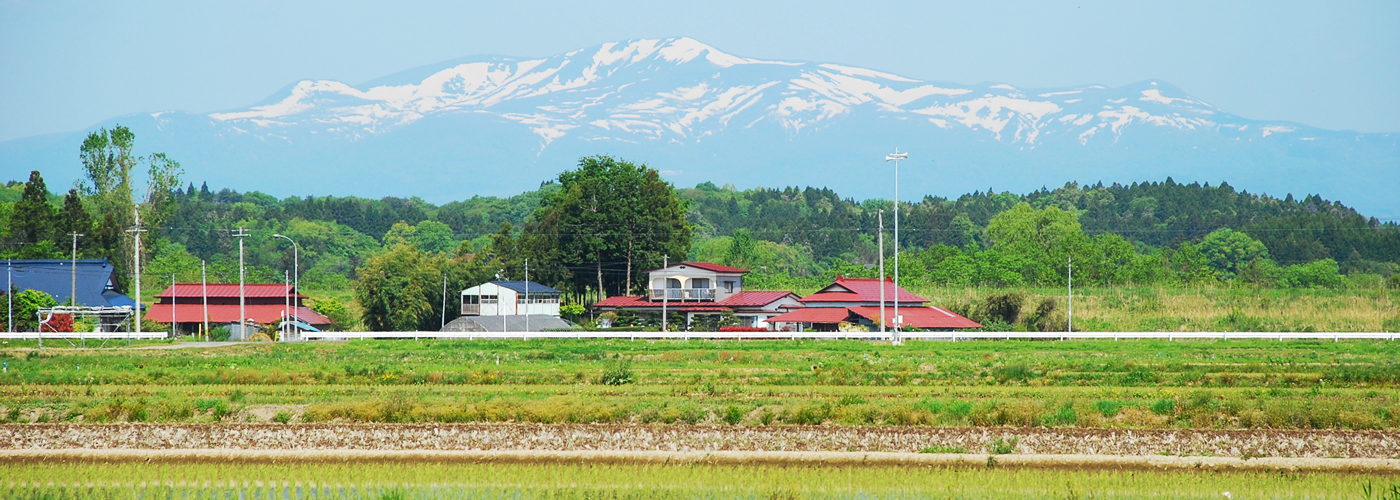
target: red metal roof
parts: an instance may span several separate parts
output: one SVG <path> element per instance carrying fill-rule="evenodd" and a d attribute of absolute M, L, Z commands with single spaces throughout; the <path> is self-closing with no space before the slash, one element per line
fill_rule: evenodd
<path fill-rule="evenodd" d="M 266 297 L 281 298 L 296 291 L 293 287 L 281 284 L 244 284 L 244 297 Z M 171 287 L 167 287 L 164 291 L 153 297 L 160 298 L 170 298 L 172 289 L 176 292 L 177 303 L 180 298 L 187 297 L 202 297 L 203 288 L 201 283 L 178 283 Z M 208 286 L 208 297 L 228 297 L 237 298 L 239 294 L 239 284 L 210 283 Z"/>
<path fill-rule="evenodd" d="M 682 265 L 704 269 L 719 273 L 736 273 L 741 274 L 749 272 L 748 270 L 733 267 L 715 263 L 703 262 L 682 262 L 681 265 Z"/>
<path fill-rule="evenodd" d="M 645 297 L 639 296 L 613 296 L 605 299 L 594 304 L 595 307 L 645 307 L 653 305 Z"/>
<path fill-rule="evenodd" d="M 881 284 L 884 285 L 887 303 L 897 301 L 902 303 L 911 302 L 927 303 L 927 300 L 908 291 L 894 285 L 891 280 L 848 278 L 838 276 L 836 282 L 820 291 L 803 298 L 802 301 L 816 301 L 870 302 L 879 305 Z M 852 293 L 856 296 L 857 300 L 850 300 Z"/>
<path fill-rule="evenodd" d="M 846 320 L 850 313 L 846 308 L 837 308 L 833 307 L 821 308 L 809 308 L 798 309 L 781 315 L 768 318 L 766 321 L 770 323 L 838 323 Z"/>
<path fill-rule="evenodd" d="M 283 305 L 258 304 L 244 306 L 247 317 L 264 324 L 280 320 L 285 310 L 290 314 Z M 237 323 L 239 316 L 239 305 L 212 304 L 208 306 L 210 323 Z M 179 303 L 177 298 L 175 310 L 180 323 L 198 323 L 204 321 L 202 304 L 198 303 L 185 304 Z M 171 305 L 158 303 L 149 307 L 147 312 L 143 316 L 157 322 L 164 323 L 171 323 Z M 307 307 L 303 306 L 296 309 L 295 313 L 303 322 L 313 325 L 329 325 L 332 321 Z"/>
<path fill-rule="evenodd" d="M 851 292 L 818 292 L 800 299 L 802 302 L 849 302 L 858 303 L 863 301 L 862 297 L 858 294 Z M 894 301 L 888 300 L 892 303 Z"/>
<path fill-rule="evenodd" d="M 766 306 L 787 296 L 791 296 L 795 299 L 799 298 L 793 292 L 783 291 L 743 291 L 716 303 L 718 305 L 732 307 L 759 307 Z"/>
<path fill-rule="evenodd" d="M 962 329 L 979 328 L 983 326 L 971 320 L 941 308 L 935 307 L 901 307 L 898 314 L 903 317 L 903 325 L 913 327 L 939 329 Z M 845 308 L 872 321 L 880 317 L 880 307 L 861 306 Z M 895 317 L 893 307 L 886 307 L 885 310 L 887 326 L 893 327 Z"/>
<path fill-rule="evenodd" d="M 681 312 L 717 312 L 730 311 L 732 308 L 713 305 L 705 305 L 703 306 L 689 306 L 678 310 Z"/>

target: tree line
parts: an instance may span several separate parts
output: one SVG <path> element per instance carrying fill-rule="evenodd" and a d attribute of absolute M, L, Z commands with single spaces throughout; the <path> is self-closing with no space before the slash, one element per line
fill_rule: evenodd
<path fill-rule="evenodd" d="M 649 166 L 603 156 L 584 158 L 535 190 L 506 198 L 478 196 L 437 206 L 417 198 L 287 197 L 180 184 L 181 166 L 164 155 L 134 156 L 134 136 L 124 127 L 92 133 L 80 150 L 84 179 L 64 194 L 51 193 L 39 172 L 0 188 L 0 252 L 7 258 L 67 258 L 73 232 L 82 258 L 110 258 L 118 270 L 118 289 L 129 287 L 134 209 L 139 207 L 146 232 L 142 255 L 147 282 L 197 281 L 203 269 L 212 283 L 237 281 L 239 227 L 252 235 L 243 240 L 250 282 L 278 282 L 294 265 L 291 245 L 273 234 L 286 235 L 298 243 L 303 290 L 352 291 L 367 328 L 429 329 L 454 316 L 456 291 L 497 277 L 523 280 L 527 258 L 532 280 L 566 290 L 573 302 L 589 302 L 603 296 L 640 293 L 645 287 L 645 272 L 667 260 L 707 260 L 753 269 L 749 287 L 807 289 L 838 274 L 874 276 L 878 212 L 885 210 L 886 260 L 893 273 L 892 202 L 880 199 L 854 200 L 827 188 L 737 189 L 708 182 L 677 189 Z M 1169 178 L 1163 182 L 1081 185 L 1074 183 L 1024 194 L 980 190 L 954 199 L 930 196 L 900 203 L 900 278 L 942 286 L 1057 286 L 1066 280 L 1072 257 L 1076 282 L 1085 285 L 1232 284 L 1335 287 L 1350 284 L 1394 284 L 1400 265 L 1400 228 L 1316 195 L 1280 198 L 1240 191 L 1227 184 L 1181 184 Z M 144 193 L 139 193 L 133 170 L 145 165 Z"/>

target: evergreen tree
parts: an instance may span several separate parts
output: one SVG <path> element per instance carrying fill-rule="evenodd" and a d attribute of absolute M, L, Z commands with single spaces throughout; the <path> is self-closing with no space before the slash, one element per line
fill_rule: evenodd
<path fill-rule="evenodd" d="M 47 201 L 48 191 L 40 172 L 36 170 L 31 172 L 28 180 L 25 184 L 21 200 L 15 203 L 12 210 L 9 223 L 12 237 L 17 239 L 22 246 L 34 245 L 46 241 L 53 242 L 53 210 Z"/>
<path fill-rule="evenodd" d="M 86 253 L 91 249 L 98 247 L 93 243 L 95 238 L 92 218 L 86 209 L 77 188 L 71 190 L 64 196 L 63 205 L 58 214 L 56 219 L 57 232 L 56 236 L 65 236 L 75 233 L 85 235 L 78 239 L 78 247 L 81 253 Z"/>

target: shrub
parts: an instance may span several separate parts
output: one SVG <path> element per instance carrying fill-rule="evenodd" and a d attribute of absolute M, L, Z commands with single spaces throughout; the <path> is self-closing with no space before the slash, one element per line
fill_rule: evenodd
<path fill-rule="evenodd" d="M 992 294 L 985 298 L 978 312 L 981 319 L 994 323 L 998 322 L 1010 325 L 1018 322 L 1022 306 L 1025 300 L 1025 296 L 1017 291 L 1003 294 Z"/>
<path fill-rule="evenodd" d="M 765 332 L 770 331 L 766 328 L 758 327 L 732 326 L 723 326 L 718 329 L 719 332 Z"/>
<path fill-rule="evenodd" d="M 731 405 L 727 407 L 722 417 L 722 420 L 729 425 L 735 425 L 741 422 L 744 414 L 740 408 Z"/>
<path fill-rule="evenodd" d="M 292 419 L 292 414 L 285 410 L 279 412 L 273 417 L 273 421 L 284 424 L 288 423 Z"/>
<path fill-rule="evenodd" d="M 219 326 L 209 329 L 209 339 L 212 341 L 217 341 L 219 342 L 228 341 L 231 335 L 230 329 L 226 326 Z"/>
<path fill-rule="evenodd" d="M 601 385 L 615 386 L 629 384 L 634 382 L 634 374 L 630 367 L 630 361 L 626 360 L 619 360 L 612 366 L 602 374 L 600 381 Z"/>
<path fill-rule="evenodd" d="M 1105 400 L 1101 400 L 1094 403 L 1094 407 L 1104 418 L 1113 418 L 1120 412 L 1123 406 L 1120 402 Z"/>
<path fill-rule="evenodd" d="M 1044 332 L 1051 331 L 1062 331 L 1064 328 L 1064 322 L 1056 321 L 1054 313 L 1057 307 L 1057 299 L 1047 297 L 1043 299 L 1035 309 L 1024 317 L 1024 321 L 1027 328 L 1031 330 Z"/>
<path fill-rule="evenodd" d="M 1153 413 L 1159 415 L 1171 415 L 1175 409 L 1175 402 L 1170 399 L 1163 399 L 1153 403 L 1150 408 Z"/>
<path fill-rule="evenodd" d="M 1009 441 L 1003 437 L 999 437 L 995 440 L 987 445 L 988 452 L 993 455 L 1014 453 L 1016 447 L 1019 443 L 1019 437 L 1012 437 Z"/>

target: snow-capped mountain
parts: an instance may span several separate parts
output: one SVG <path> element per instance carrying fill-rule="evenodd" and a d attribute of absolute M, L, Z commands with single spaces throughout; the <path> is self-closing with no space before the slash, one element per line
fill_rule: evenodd
<path fill-rule="evenodd" d="M 1226 182 L 1254 192 L 1320 194 L 1380 215 L 1394 215 L 1400 181 L 1400 153 L 1396 135 L 1328 131 L 1291 123 L 1248 120 L 1223 111 L 1159 80 L 1115 88 L 1094 85 L 1059 89 L 1022 89 L 1004 84 L 967 85 L 924 81 L 867 69 L 830 64 L 757 60 L 728 54 L 690 38 L 609 43 L 541 59 L 471 57 L 406 71 L 361 85 L 325 80 L 302 80 L 252 107 L 202 115 L 174 112 L 121 117 L 99 125 L 131 125 L 144 149 L 168 152 L 185 165 L 188 179 L 282 195 L 307 194 L 414 195 L 438 201 L 525 190 L 573 165 L 582 155 L 611 154 L 653 165 L 682 187 L 705 181 L 745 186 L 824 185 L 855 196 L 892 196 L 892 174 L 880 160 L 896 146 L 911 153 L 901 180 L 904 193 L 952 195 L 989 187 L 1021 191 L 1068 182 L 1126 182 L 1164 179 Z M 86 131 L 68 136 L 24 139 L 0 145 L 0 167 L 18 179 L 20 171 L 37 166 L 50 175 L 77 174 L 77 146 Z"/>

